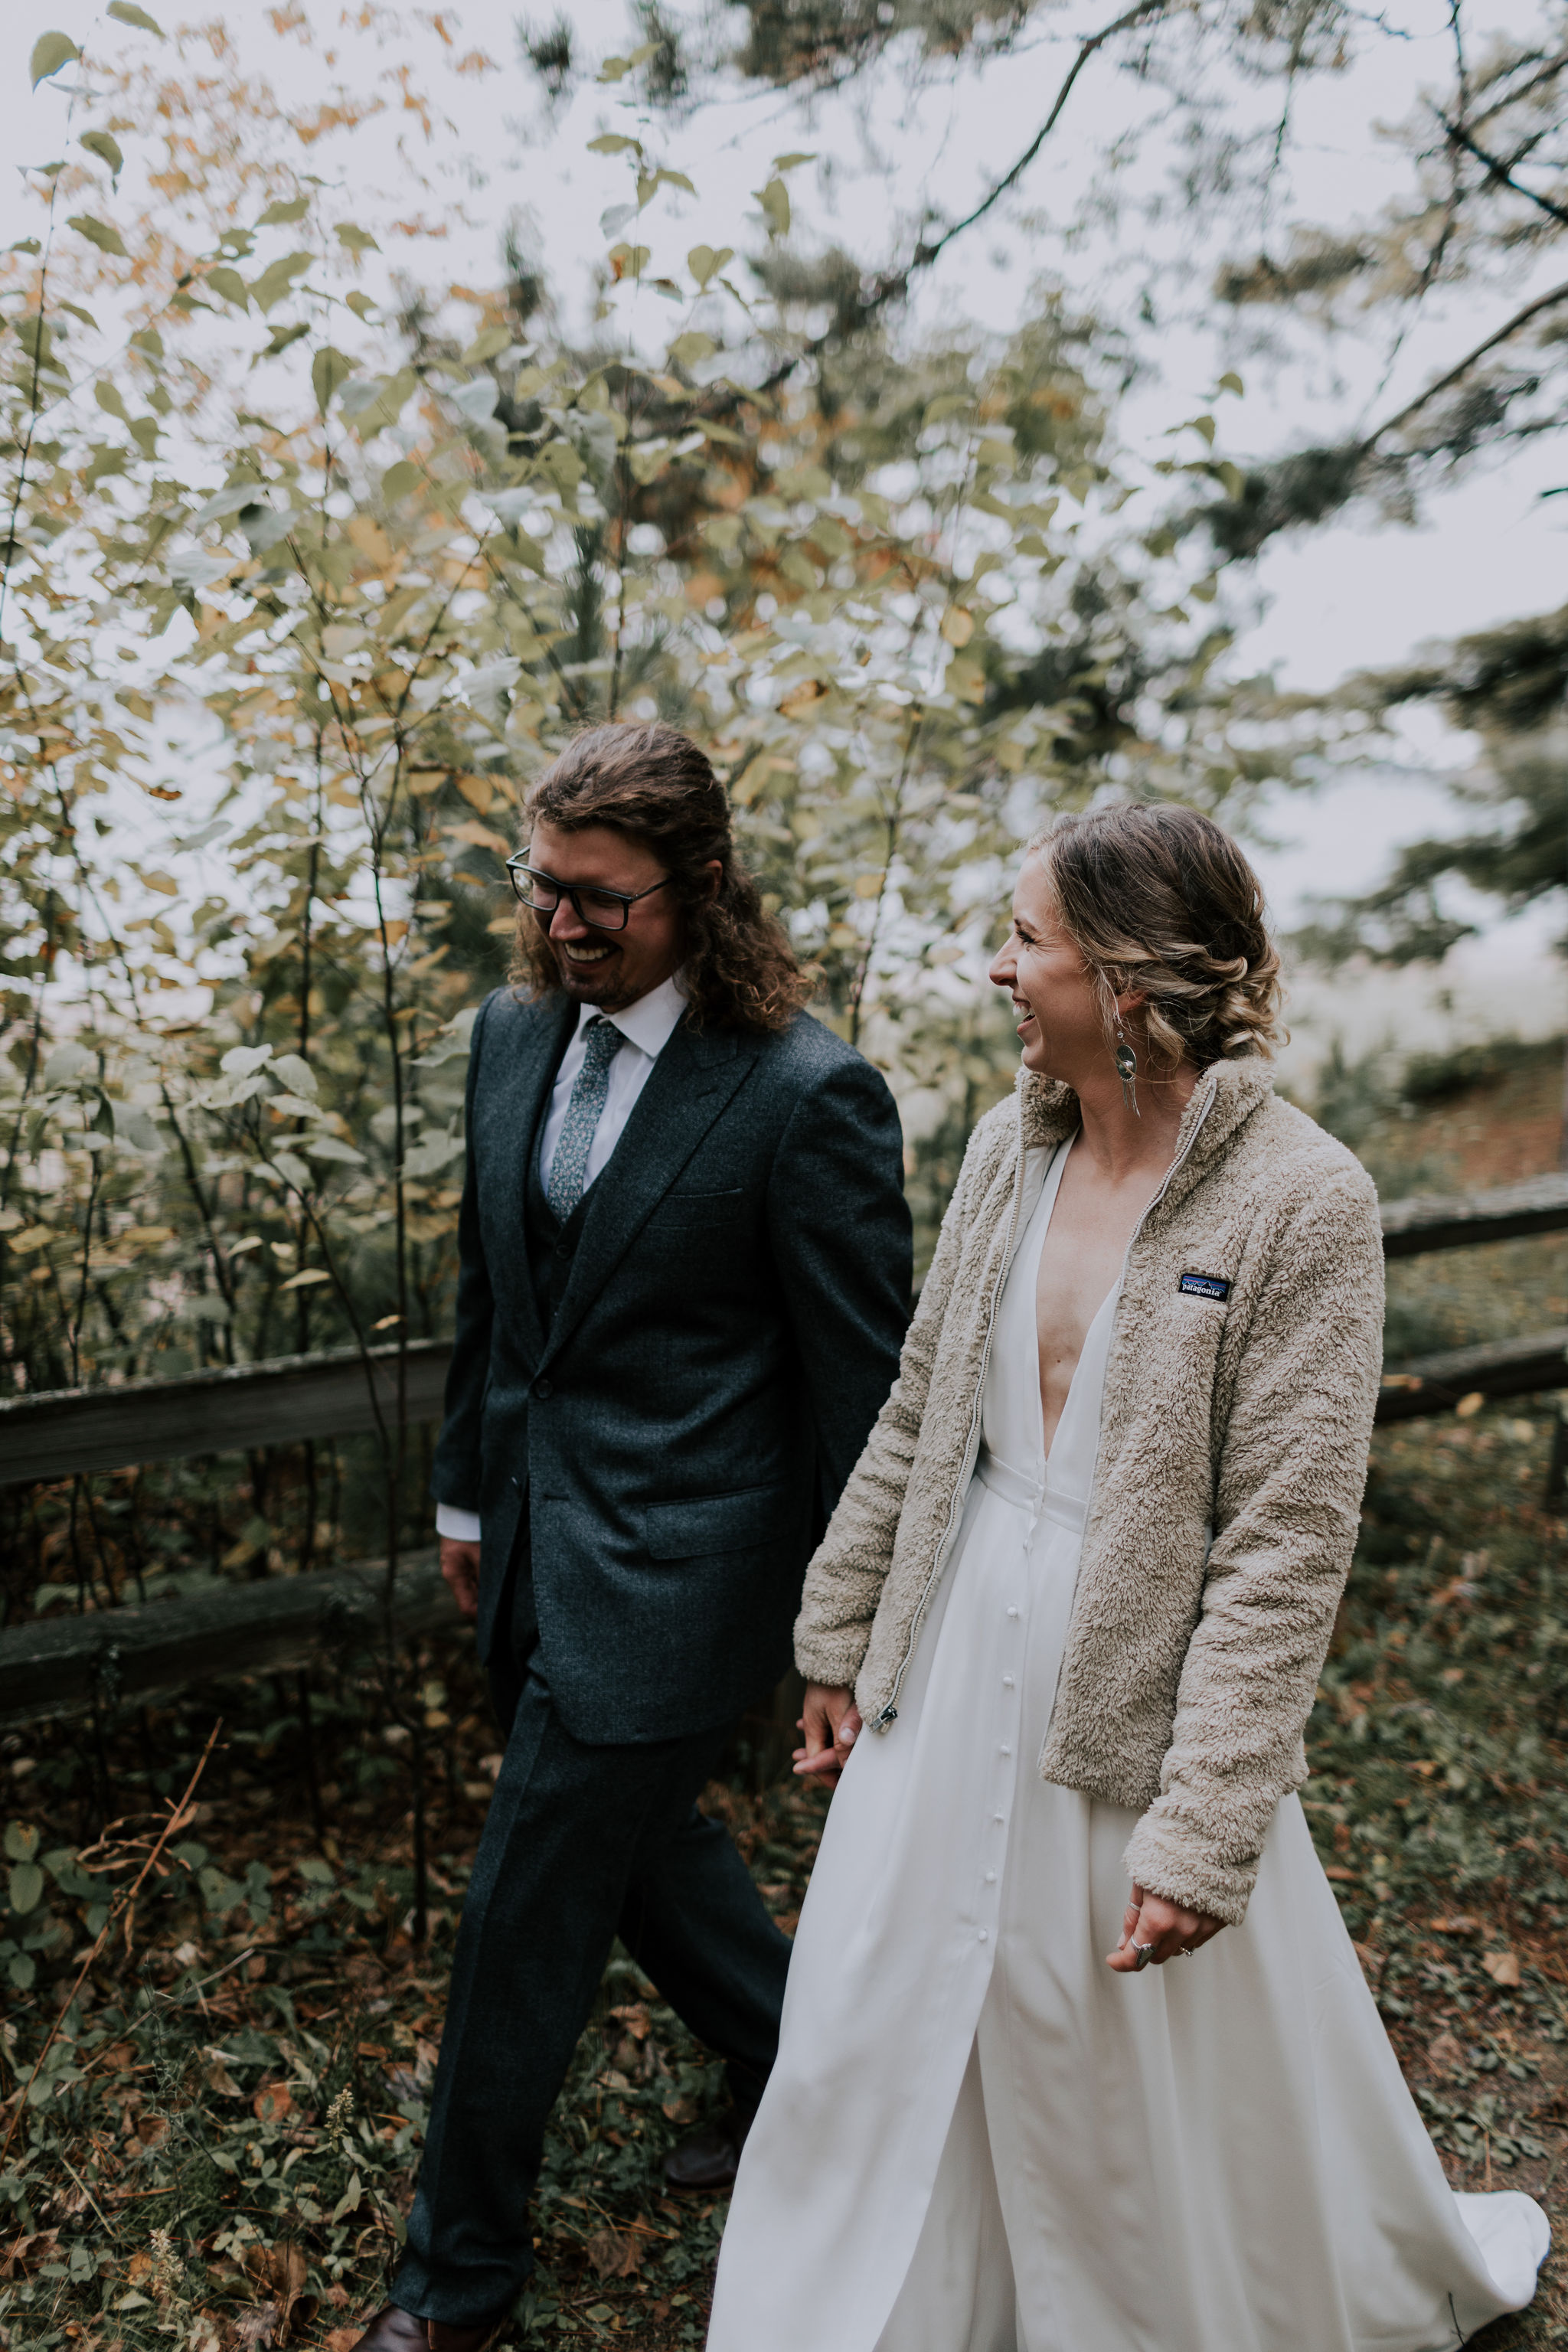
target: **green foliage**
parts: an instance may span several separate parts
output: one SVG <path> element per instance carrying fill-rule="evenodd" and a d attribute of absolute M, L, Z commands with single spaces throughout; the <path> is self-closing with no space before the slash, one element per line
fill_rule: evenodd
<path fill-rule="evenodd" d="M 1563 856 L 1563 807 L 1568 778 L 1562 724 L 1568 707 L 1568 614 L 1567 610 L 1475 634 L 1426 652 L 1420 662 L 1352 678 L 1329 702 L 1342 719 L 1353 756 L 1363 756 L 1367 731 L 1381 729 L 1388 713 L 1415 703 L 1435 704 L 1453 724 L 1480 736 L 1480 761 L 1450 786 L 1457 800 L 1485 820 L 1472 831 L 1405 844 L 1385 879 L 1369 893 L 1327 904 L 1298 944 L 1328 963 L 1358 950 L 1390 963 L 1440 960 L 1451 946 L 1479 929 L 1475 918 L 1456 908 L 1445 886 L 1458 882 L 1510 914 L 1561 898 L 1568 885 Z"/>
<path fill-rule="evenodd" d="M 821 975 L 823 1011 L 889 1066 L 897 1085 L 968 1101 L 978 1052 L 990 1087 L 1011 1048 L 969 1009 L 1006 858 L 1039 813 L 1115 783 L 1244 812 L 1259 771 L 1228 746 L 1224 698 L 1205 684 L 1221 638 L 1190 623 L 1169 556 L 1082 533 L 1085 501 L 1113 505 L 1138 487 L 1115 457 L 1093 326 L 1046 292 L 1010 337 L 901 343 L 873 321 L 826 356 L 811 340 L 807 293 L 785 272 L 742 299 L 731 247 L 668 239 L 658 206 L 691 181 L 619 131 L 641 243 L 610 231 L 596 342 L 575 346 L 517 275 L 490 293 L 429 284 L 387 322 L 353 280 L 381 239 L 280 163 L 274 118 L 226 112 L 223 186 L 179 168 L 178 215 L 64 215 L 77 166 L 47 179 L 47 250 L 6 262 L 6 502 L 16 514 L 3 590 L 9 675 L 0 681 L 0 843 L 8 918 L 0 975 L 0 1355 L 17 1385 L 46 1387 L 439 1328 L 452 1270 L 465 1013 L 504 971 L 514 917 L 501 874 L 529 781 L 577 725 L 602 717 L 669 717 L 701 739 L 725 778 L 769 899 Z M 84 89 L 118 129 L 159 119 L 136 69 L 83 60 Z M 637 352 L 626 324 L 647 283 L 675 299 L 663 352 Z M 759 184 L 768 234 L 785 251 L 794 152 L 772 156 Z M 167 748 L 174 715 L 202 731 L 205 791 Z M 80 297 L 131 305 L 128 342 L 101 334 Z M 407 1480 L 388 1438 L 389 1528 Z M 1201 458 L 1155 468 L 1213 475 L 1212 422 Z M 193 84 L 181 105 L 230 104 Z"/>
<path fill-rule="evenodd" d="M 131 1917 L 109 1911 L 169 1819 L 155 1793 L 206 1727 L 200 1703 L 157 1711 L 151 1746 L 125 1718 L 100 1723 L 97 1755 L 115 1783 L 116 1835 L 79 1853 L 68 1823 L 91 1762 L 72 1726 L 34 1727 L 5 1842 L 6 1864 L 42 1881 L 37 1899 L 0 1918 L 0 1981 L 10 1960 L 0 2136 L 17 2119 L 0 2174 L 9 2265 L 0 2284 L 0 2327 L 39 2352 L 69 2326 L 152 2352 L 169 2339 L 226 2352 L 263 2334 L 313 2343 L 374 2307 L 399 2252 L 441 2032 L 445 1977 L 474 1838 L 500 1756 L 468 1645 L 416 1662 L 432 1747 L 433 1943 L 421 1952 L 410 1946 L 411 1853 L 397 1782 L 380 1769 L 399 1727 L 386 1719 L 376 1684 L 316 1689 L 313 1738 L 271 1685 L 227 1685 L 225 1728 L 188 1818 L 170 1833 L 171 1869 L 148 1881 Z M 660 2168 L 670 2144 L 722 2101 L 721 2073 L 619 1952 L 611 1962 L 551 2126 L 531 2221 L 540 2265 L 519 2308 L 518 2339 L 547 2344 L 596 2336 L 606 2307 L 663 2347 L 700 2342 L 723 2203 L 671 2201 Z M 717 1781 L 703 1801 L 727 1822 L 776 1916 L 793 1925 L 821 1830 L 823 1797 L 791 1784 L 759 1796 Z M 311 1831 L 301 1769 L 309 1766 L 329 1828 Z"/>

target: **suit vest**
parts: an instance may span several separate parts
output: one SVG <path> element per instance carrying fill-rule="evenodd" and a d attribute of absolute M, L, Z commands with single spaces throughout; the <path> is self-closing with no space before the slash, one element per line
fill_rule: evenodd
<path fill-rule="evenodd" d="M 554 1315 L 566 1288 L 594 1187 L 587 1186 L 569 1217 L 563 1223 L 551 1205 L 539 1175 L 540 1142 L 550 1103 L 550 1090 L 546 1090 L 529 1150 L 524 1190 L 524 1229 L 529 1271 L 542 1328 L 548 1339 Z"/>

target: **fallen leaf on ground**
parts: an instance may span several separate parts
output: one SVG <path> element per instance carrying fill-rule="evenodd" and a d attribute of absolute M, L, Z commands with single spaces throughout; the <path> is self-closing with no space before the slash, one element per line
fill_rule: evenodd
<path fill-rule="evenodd" d="M 1483 1969 L 1491 1979 L 1501 1988 L 1517 1989 L 1522 1982 L 1521 1964 L 1517 1954 L 1510 1950 L 1485 1954 L 1482 1960 Z"/>
<path fill-rule="evenodd" d="M 600 2280 L 632 2276 L 639 2266 L 643 2250 L 636 2234 L 605 2229 L 596 2232 L 586 2241 L 585 2252 Z"/>
<path fill-rule="evenodd" d="M 1451 2032 L 1443 2032 L 1435 2038 L 1428 2049 L 1428 2058 L 1433 2066 L 1445 2074 L 1451 2073 L 1466 2063 L 1466 2055 L 1463 2046 Z"/>
<path fill-rule="evenodd" d="M 254 2348 L 254 2352 L 262 2352 L 262 2348 L 270 2345 L 279 2330 L 280 2315 L 278 2304 L 268 2301 L 254 2306 L 238 2316 L 233 2323 L 234 2338 L 237 2344 Z"/>

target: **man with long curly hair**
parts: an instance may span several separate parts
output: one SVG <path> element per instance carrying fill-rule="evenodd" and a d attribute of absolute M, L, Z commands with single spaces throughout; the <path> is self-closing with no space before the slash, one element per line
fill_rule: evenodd
<path fill-rule="evenodd" d="M 669 2159 L 674 2186 L 725 2188 L 774 2054 L 788 1952 L 724 1829 L 695 1808 L 736 1717 L 786 1670 L 805 1563 L 894 1380 L 911 1270 L 898 1113 L 877 1071 L 802 1009 L 808 980 L 735 854 L 726 795 L 700 748 L 670 727 L 605 725 L 578 736 L 529 796 L 526 850 L 510 863 L 520 911 L 511 982 L 482 1004 L 471 1037 L 456 1343 L 434 1473 L 444 1572 L 476 1632 L 508 1740 L 462 1918 L 417 2196 L 392 2302 L 361 2338 L 365 2352 L 476 2352 L 506 2315 L 532 2265 L 526 2211 L 548 2118 L 616 1936 L 693 2032 L 727 2063 L 729 2109 Z"/>

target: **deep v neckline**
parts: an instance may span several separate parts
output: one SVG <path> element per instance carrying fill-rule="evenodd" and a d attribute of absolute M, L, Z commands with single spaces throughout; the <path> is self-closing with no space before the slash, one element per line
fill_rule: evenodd
<path fill-rule="evenodd" d="M 1034 1388 L 1036 1407 L 1036 1460 L 1042 1487 L 1051 1486 L 1051 1465 L 1064 1427 L 1068 1423 L 1086 1359 L 1091 1355 L 1101 1319 L 1112 1307 L 1121 1286 L 1118 1278 L 1108 1289 L 1085 1330 L 1063 1404 L 1048 1444 L 1045 1435 L 1044 1401 L 1040 1391 L 1038 1362 L 1040 1339 L 1037 1303 L 1032 1318 L 1035 1331 Z M 1030 1298 L 1037 1303 L 1039 1268 L 1065 1174 L 1068 1160 L 1078 1139 L 1075 1135 L 1058 1148 L 1047 1173 L 1042 1197 L 1035 1214 L 1042 1221 L 1030 1270 Z"/>

